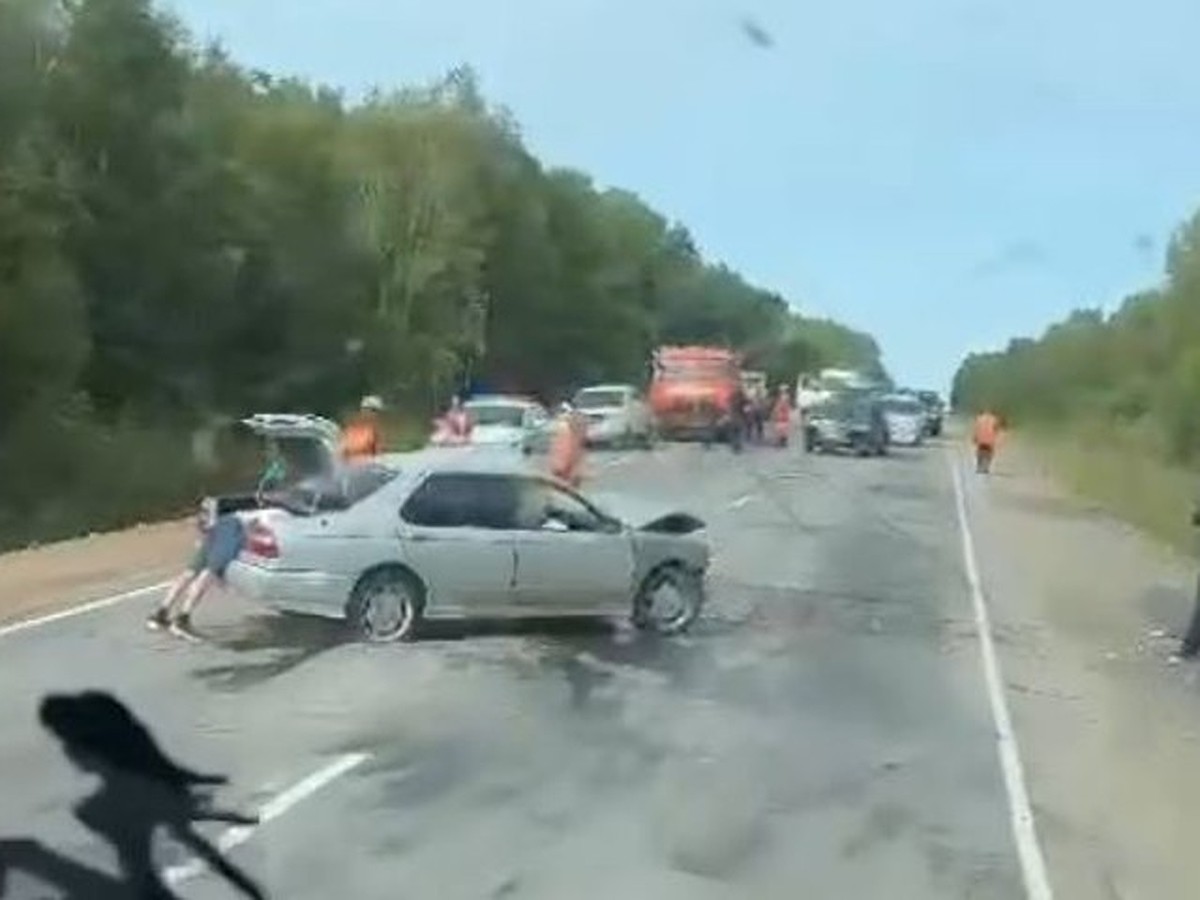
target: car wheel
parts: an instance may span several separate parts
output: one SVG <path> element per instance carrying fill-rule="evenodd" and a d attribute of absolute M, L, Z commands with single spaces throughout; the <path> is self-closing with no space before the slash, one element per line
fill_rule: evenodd
<path fill-rule="evenodd" d="M 356 586 L 347 605 L 347 618 L 360 639 L 373 643 L 389 643 L 407 639 L 412 636 L 421 617 L 423 601 L 423 590 L 414 576 L 400 569 L 383 569 L 366 574 Z"/>
<path fill-rule="evenodd" d="M 704 598 L 703 580 L 701 576 L 678 565 L 668 564 L 655 569 L 644 579 L 635 597 L 632 620 L 639 629 L 650 630 L 662 635 L 673 635 L 684 631 L 698 617 Z"/>

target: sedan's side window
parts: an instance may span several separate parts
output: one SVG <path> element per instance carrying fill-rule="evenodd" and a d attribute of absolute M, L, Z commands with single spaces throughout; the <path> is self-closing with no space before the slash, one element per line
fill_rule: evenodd
<path fill-rule="evenodd" d="M 516 495 L 512 479 L 506 476 L 468 473 L 441 473 L 432 475 L 412 493 L 401 509 L 401 517 L 410 524 L 434 528 L 464 528 L 511 529 L 515 520 Z"/>
<path fill-rule="evenodd" d="M 578 498 L 557 486 L 536 478 L 525 478 L 521 480 L 517 501 L 516 527 L 521 530 L 551 530 L 592 532 L 603 530 L 604 522 L 589 506 Z"/>

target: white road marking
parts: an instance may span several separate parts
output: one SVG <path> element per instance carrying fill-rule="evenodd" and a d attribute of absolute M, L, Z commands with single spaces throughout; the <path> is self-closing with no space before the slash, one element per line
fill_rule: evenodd
<path fill-rule="evenodd" d="M 728 505 L 728 509 L 738 509 L 744 507 L 755 499 L 753 495 L 748 494 L 737 498 Z"/>
<path fill-rule="evenodd" d="M 259 808 L 259 824 L 233 826 L 225 830 L 215 842 L 217 849 L 223 854 L 248 841 L 259 828 L 281 815 L 314 793 L 367 760 L 370 754 L 350 753 L 339 757 L 273 797 Z M 199 875 L 208 869 L 208 865 L 197 857 L 187 862 L 169 867 L 161 873 L 168 884 L 174 885 Z"/>
<path fill-rule="evenodd" d="M 172 582 L 161 582 L 90 601 L 66 609 L 42 616 L 24 620 L 0 627 L 0 638 L 27 630 L 103 609 L 134 598 L 157 592 L 165 591 Z"/>
<path fill-rule="evenodd" d="M 960 468 L 951 450 L 948 457 L 954 489 L 957 517 L 961 538 L 964 567 L 971 593 L 976 627 L 980 643 L 981 661 L 996 734 L 1000 764 L 1009 804 L 1011 825 L 1028 900 L 1052 900 L 1053 895 L 1044 859 L 1038 839 L 1016 736 L 1005 697 L 1000 668 L 994 644 L 991 622 L 979 573 L 974 541 L 969 522 Z"/>

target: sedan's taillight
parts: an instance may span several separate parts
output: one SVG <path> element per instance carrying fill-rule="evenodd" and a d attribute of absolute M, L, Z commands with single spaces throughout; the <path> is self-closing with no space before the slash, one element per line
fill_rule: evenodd
<path fill-rule="evenodd" d="M 265 559 L 277 559 L 280 554 L 278 542 L 274 531 L 259 520 L 251 520 L 247 526 L 245 548 L 248 553 Z"/>

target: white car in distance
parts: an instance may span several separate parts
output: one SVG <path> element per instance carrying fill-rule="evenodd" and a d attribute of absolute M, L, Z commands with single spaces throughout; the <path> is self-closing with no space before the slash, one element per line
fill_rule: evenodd
<path fill-rule="evenodd" d="M 648 448 L 652 446 L 654 438 L 654 427 L 653 418 L 647 405 L 636 388 L 625 384 L 607 384 L 587 387 L 577 391 L 571 404 L 585 417 L 587 424 L 587 440 L 589 445 L 622 447 L 637 446 Z"/>
<path fill-rule="evenodd" d="M 526 453 L 545 452 L 549 447 L 552 424 L 552 420 L 547 410 L 537 402 L 520 397 L 497 395 L 479 395 L 466 401 L 463 407 L 471 423 L 470 444 L 477 446 L 510 447 Z"/>
<path fill-rule="evenodd" d="M 902 394 L 886 396 L 882 402 L 885 421 L 887 425 L 889 442 L 901 446 L 916 446 L 922 444 L 927 428 L 927 412 L 924 405 L 918 398 Z"/>

